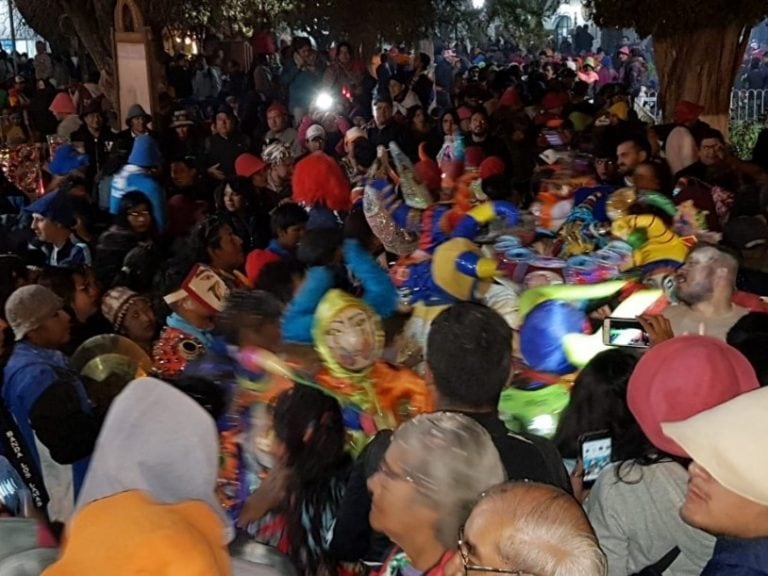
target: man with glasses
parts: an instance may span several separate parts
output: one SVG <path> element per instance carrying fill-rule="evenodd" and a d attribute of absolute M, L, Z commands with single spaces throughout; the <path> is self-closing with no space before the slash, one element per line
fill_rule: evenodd
<path fill-rule="evenodd" d="M 604 576 L 607 572 L 606 559 L 598 544 L 595 534 L 582 508 L 575 499 L 561 490 L 550 486 L 534 483 L 519 482 L 498 485 L 488 491 L 474 508 L 458 538 L 458 553 L 447 567 L 446 575 L 491 573 L 524 576 Z"/>

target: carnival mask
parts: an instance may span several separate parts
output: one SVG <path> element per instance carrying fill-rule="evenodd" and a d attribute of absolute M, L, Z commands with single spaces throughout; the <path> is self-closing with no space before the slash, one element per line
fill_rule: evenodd
<path fill-rule="evenodd" d="M 330 319 L 323 336 L 330 355 L 344 369 L 357 372 L 370 367 L 377 359 L 380 352 L 377 347 L 376 327 L 375 322 L 368 311 L 360 307 L 350 306 L 339 311 Z"/>

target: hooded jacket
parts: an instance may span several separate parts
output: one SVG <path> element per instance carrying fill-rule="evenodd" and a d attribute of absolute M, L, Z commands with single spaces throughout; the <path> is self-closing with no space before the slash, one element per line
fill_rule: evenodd
<path fill-rule="evenodd" d="M 228 522 L 214 495 L 217 471 L 218 449 L 216 426 L 212 418 L 192 399 L 180 391 L 157 379 L 141 378 L 130 383 L 112 404 L 94 453 L 92 467 L 79 498 L 76 513 L 68 528 L 67 541 L 59 561 L 45 572 L 46 576 L 85 576 L 105 574 L 124 576 L 146 573 L 161 576 L 225 576 L 232 573 L 226 546 Z"/>
<path fill-rule="evenodd" d="M 148 135 L 141 135 L 135 139 L 132 151 L 127 164 L 113 177 L 110 193 L 110 202 L 109 209 L 112 214 L 118 214 L 120 201 L 125 193 L 132 191 L 137 191 L 146 195 L 151 204 L 154 220 L 160 233 L 165 229 L 166 219 L 166 200 L 164 191 L 159 184 L 148 172 L 149 168 L 160 166 L 162 161 L 158 146 L 154 139 Z"/>
<path fill-rule="evenodd" d="M 88 459 L 99 431 L 98 419 L 94 416 L 82 382 L 70 367 L 65 356 L 60 352 L 39 347 L 23 340 L 16 344 L 4 371 L 3 398 L 18 426 L 30 453 L 42 472 L 44 482 L 51 498 L 48 509 L 50 519 L 67 520 L 74 503 L 74 497 L 83 481 L 88 465 Z"/>

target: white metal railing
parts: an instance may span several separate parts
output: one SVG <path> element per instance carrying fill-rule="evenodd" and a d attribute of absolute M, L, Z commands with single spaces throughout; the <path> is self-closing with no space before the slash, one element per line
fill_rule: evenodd
<path fill-rule="evenodd" d="M 765 115 L 768 110 L 768 90 L 763 89 L 759 90 L 749 89 L 734 89 L 731 93 L 730 115 L 732 121 L 741 122 L 751 122 L 763 120 Z"/>
<path fill-rule="evenodd" d="M 731 120 L 735 122 L 753 122 L 762 121 L 768 113 L 768 89 L 755 90 L 751 89 L 733 89 L 731 93 L 730 114 Z M 663 118 L 659 103 L 657 92 L 644 87 L 635 100 L 636 111 L 643 117 L 661 122 Z"/>

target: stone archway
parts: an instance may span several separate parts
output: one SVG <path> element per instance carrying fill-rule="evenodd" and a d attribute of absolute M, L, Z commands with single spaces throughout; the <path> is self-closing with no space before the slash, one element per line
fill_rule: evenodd
<path fill-rule="evenodd" d="M 141 32 L 144 28 L 144 20 L 141 11 L 136 4 L 134 0 L 118 0 L 115 9 L 115 31 L 121 33 L 134 33 Z"/>

